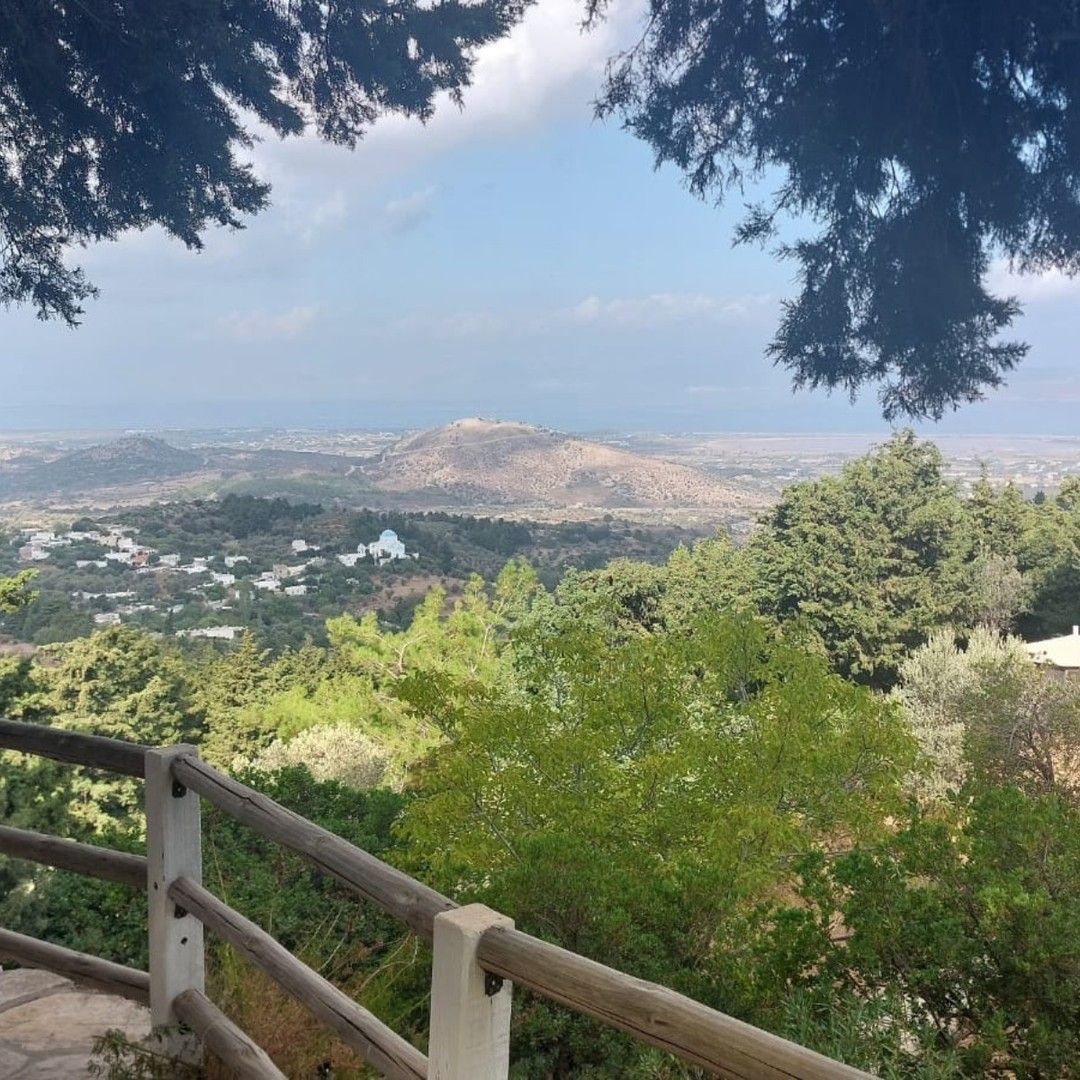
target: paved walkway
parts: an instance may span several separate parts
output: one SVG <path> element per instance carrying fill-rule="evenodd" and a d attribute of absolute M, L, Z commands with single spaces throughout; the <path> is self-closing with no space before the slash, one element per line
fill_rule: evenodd
<path fill-rule="evenodd" d="M 39 970 L 20 969 L 0 973 L 0 1076 L 6 1080 L 80 1080 L 89 1076 L 87 1064 L 95 1037 L 110 1029 L 121 1029 L 134 1041 L 146 1038 L 151 1031 L 147 1008 L 121 998 L 80 989 L 63 977 Z"/>

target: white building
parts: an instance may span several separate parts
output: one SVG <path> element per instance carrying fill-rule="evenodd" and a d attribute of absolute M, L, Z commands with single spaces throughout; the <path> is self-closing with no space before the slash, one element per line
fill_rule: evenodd
<path fill-rule="evenodd" d="M 236 555 L 234 556 L 224 556 L 224 562 L 225 566 L 230 569 L 236 566 L 240 563 L 245 563 L 250 561 L 248 556 L 242 555 Z"/>
<path fill-rule="evenodd" d="M 309 544 L 305 539 L 296 539 L 291 542 L 291 548 L 294 553 L 299 554 L 307 552 L 316 552 L 320 550 L 318 546 Z"/>
<path fill-rule="evenodd" d="M 367 553 L 378 563 L 408 557 L 405 546 L 394 530 L 386 529 L 380 535 L 379 539 L 367 545 Z"/>
<path fill-rule="evenodd" d="M 161 566 L 172 568 L 176 568 L 180 566 L 181 556 L 176 553 L 168 553 L 160 556 L 158 561 Z"/>
<path fill-rule="evenodd" d="M 337 556 L 338 561 L 345 566 L 350 568 L 354 567 L 359 560 L 366 557 L 366 547 L 364 550 L 351 553 L 341 554 Z"/>
<path fill-rule="evenodd" d="M 307 563 L 302 563 L 297 565 L 275 564 L 272 569 L 272 575 L 281 580 L 285 580 L 302 576 L 307 569 Z"/>
<path fill-rule="evenodd" d="M 94 614 L 93 619 L 95 625 L 100 627 L 117 626 L 121 624 L 121 615 L 117 612 L 109 612 L 105 613 L 98 613 Z"/>
<path fill-rule="evenodd" d="M 265 574 L 253 580 L 253 584 L 256 589 L 264 591 L 278 591 L 281 586 L 280 580 L 271 574 Z"/>
<path fill-rule="evenodd" d="M 234 585 L 236 581 L 235 574 L 227 573 L 211 572 L 211 579 L 218 584 L 226 587 Z"/>
<path fill-rule="evenodd" d="M 214 639 L 231 641 L 244 632 L 244 628 L 239 626 L 220 626 L 216 627 L 197 628 L 178 631 L 177 636 L 181 637 Z"/>
<path fill-rule="evenodd" d="M 285 595 L 292 596 L 302 596 L 307 594 L 307 586 L 302 584 L 298 585 L 294 585 L 286 586 L 284 590 Z"/>
<path fill-rule="evenodd" d="M 1070 634 L 1055 637 L 1025 644 L 1025 648 L 1035 662 L 1062 670 L 1073 671 L 1080 670 L 1080 625 L 1074 625 Z"/>

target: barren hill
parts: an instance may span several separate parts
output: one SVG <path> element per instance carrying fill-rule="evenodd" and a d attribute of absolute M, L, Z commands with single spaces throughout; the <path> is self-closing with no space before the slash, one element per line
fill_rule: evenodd
<path fill-rule="evenodd" d="M 735 509 L 747 504 L 747 496 L 694 468 L 602 445 L 555 431 L 526 424 L 471 418 L 403 438 L 366 471 L 376 487 L 385 492 L 439 495 L 466 503 L 558 507 L 655 508 L 676 507 Z"/>

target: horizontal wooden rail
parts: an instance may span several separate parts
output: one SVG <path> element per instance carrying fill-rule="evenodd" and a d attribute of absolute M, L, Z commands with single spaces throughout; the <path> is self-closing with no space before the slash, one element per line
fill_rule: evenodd
<path fill-rule="evenodd" d="M 0 825 L 0 853 L 15 858 L 25 859 L 61 869 L 101 879 L 118 882 L 144 891 L 147 886 L 147 867 L 145 857 L 26 830 Z"/>
<path fill-rule="evenodd" d="M 799 1045 L 714 1010 L 665 987 L 635 978 L 514 929 L 494 927 L 481 936 L 477 956 L 483 968 L 584 1014 L 589 1015 L 713 1073 L 736 1080 L 776 1080 L 797 1077 L 801 1080 L 867 1080 L 868 1075 Z"/>
<path fill-rule="evenodd" d="M 323 828 L 312 823 L 251 788 L 222 774 L 195 756 L 184 756 L 173 762 L 173 776 L 182 784 L 257 832 L 291 849 L 365 899 L 371 901 L 404 923 L 415 933 L 428 941 L 432 939 L 435 915 L 458 907 L 453 901 Z"/>
<path fill-rule="evenodd" d="M 473 965 L 625 1032 L 709 1072 L 736 1080 L 866 1080 L 867 1074 L 714 1010 L 665 987 L 636 978 L 507 926 L 494 926 L 480 934 Z M 290 849 L 430 942 L 436 916 L 458 908 L 452 900 L 201 761 L 192 748 L 176 748 L 170 764 L 177 796 L 190 789 L 253 830 Z M 168 889 L 169 898 L 239 950 L 380 1071 L 394 1080 L 424 1080 L 429 1062 L 418 1050 L 296 958 L 270 936 L 181 872 Z M 146 746 L 0 718 L 0 747 L 132 776 L 146 777 Z M 138 887 L 146 888 L 147 859 L 0 825 L 0 852 Z M 74 981 L 146 1003 L 150 995 L 148 974 L 0 929 L 0 956 L 67 975 Z M 176 1007 L 188 1010 L 190 1023 L 225 1061 L 229 1054 L 247 1063 L 237 1076 L 280 1077 L 274 1065 L 197 989 L 188 989 L 173 999 Z"/>
<path fill-rule="evenodd" d="M 45 757 L 71 764 L 76 764 L 140 778 L 144 776 L 144 755 L 148 747 L 138 744 L 51 727 L 0 718 L 0 747 Z"/>
<path fill-rule="evenodd" d="M 7 930 L 0 929 L 0 955 L 29 967 L 45 969 L 67 977 L 80 985 L 125 997 L 141 1004 L 147 1004 L 149 1000 L 149 974 L 141 971 Z"/>
<path fill-rule="evenodd" d="M 316 1017 L 337 1033 L 344 1043 L 361 1054 L 368 1063 L 391 1080 L 422 1080 L 428 1076 L 427 1059 L 423 1054 L 373 1015 L 300 961 L 265 931 L 235 911 L 201 885 L 181 876 L 169 888 L 168 895 L 176 905 L 195 917 L 267 974 Z"/>
<path fill-rule="evenodd" d="M 197 1034 L 204 1046 L 230 1070 L 230 1074 L 241 1080 L 286 1080 L 285 1076 L 275 1065 L 269 1056 L 200 991 L 189 989 L 182 992 L 174 999 L 173 1008 L 180 1021 Z"/>

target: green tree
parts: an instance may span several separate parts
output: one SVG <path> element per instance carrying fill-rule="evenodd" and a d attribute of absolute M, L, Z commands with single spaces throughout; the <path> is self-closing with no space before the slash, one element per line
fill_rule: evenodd
<path fill-rule="evenodd" d="M 1066 481 L 1056 499 L 1047 501 L 1037 508 L 1018 544 L 1017 555 L 1018 565 L 1031 591 L 1029 610 L 1016 620 L 1017 628 L 1027 637 L 1036 639 L 1064 633 L 1077 621 L 1077 597 L 1080 593 L 1080 499 L 1074 498 L 1075 485 Z"/>
<path fill-rule="evenodd" d="M 793 373 L 796 386 L 835 388 L 852 395 L 876 382 L 885 416 L 934 417 L 999 385 L 1027 348 L 999 337 L 1021 310 L 1015 298 L 992 295 L 985 285 L 993 257 L 1007 257 L 1020 271 L 1080 270 L 1080 149 L 1074 137 L 1080 100 L 1075 12 L 1069 4 L 925 0 L 853 5 L 842 0 L 722 0 L 697 6 L 652 0 L 642 39 L 612 64 L 600 112 L 622 114 L 630 130 L 653 146 L 658 162 L 670 162 L 686 173 L 692 190 L 713 202 L 757 179 L 776 185 L 772 196 L 752 207 L 735 235 L 740 242 L 770 242 L 783 215 L 821 227 L 817 234 L 778 243 L 778 255 L 796 260 L 802 292 L 787 304 L 769 354 Z M 606 9 L 602 0 L 589 0 L 594 18 Z"/>
<path fill-rule="evenodd" d="M 801 864 L 802 905 L 787 910 L 773 933 L 774 958 L 783 959 L 792 985 L 813 987 L 819 1015 L 831 1020 L 801 1029 L 809 1042 L 827 1050 L 829 1029 L 859 1018 L 858 1001 L 883 1001 L 886 1007 L 862 1025 L 859 1045 L 870 1049 L 888 1032 L 894 1045 L 892 1075 L 919 1075 L 920 1067 L 942 1058 L 952 1065 L 923 1075 L 1061 1077 L 1073 1075 L 1080 1052 L 1080 1026 L 1075 1005 L 1080 993 L 1080 810 L 1054 794 L 1031 795 L 1007 786 L 972 789 L 963 800 L 932 813 L 917 811 L 882 838 L 831 861 L 814 854 Z M 871 1059 L 858 1062 L 876 1072 L 884 1063 Z M 844 926 L 843 942 L 835 940 L 835 926 Z"/>
<path fill-rule="evenodd" d="M 608 628 L 616 636 L 687 627 L 703 615 L 747 605 L 745 566 L 726 533 L 688 545 L 679 545 L 662 566 L 629 559 L 614 559 L 601 568 L 587 571 L 568 570 L 555 593 L 555 608 L 545 616 L 570 626 L 584 619 Z"/>
<path fill-rule="evenodd" d="M 961 647 L 951 631 L 940 631 L 903 661 L 896 695 L 924 754 L 927 768 L 914 776 L 915 787 L 924 797 L 941 798 L 959 791 L 965 780 L 975 777 L 982 783 L 1011 784 L 1035 793 L 1052 792 L 1067 798 L 1075 794 L 1080 765 L 1080 687 L 1040 668 L 1033 662 L 1020 640 L 977 628 Z"/>
<path fill-rule="evenodd" d="M 967 625 L 986 628 L 995 633 L 1004 633 L 1014 626 L 1018 617 L 1030 607 L 1032 588 L 1019 569 L 1016 555 L 1004 555 L 983 550 L 973 559 L 968 568 L 969 582 L 967 599 L 961 608 L 963 620 Z"/>
<path fill-rule="evenodd" d="M 36 597 L 30 588 L 35 576 L 35 571 L 24 571 L 12 577 L 6 578 L 0 578 L 0 613 L 12 613 L 21 609 L 31 602 Z"/>
<path fill-rule="evenodd" d="M 828 673 L 824 661 L 773 638 L 763 624 L 744 617 L 699 620 L 689 631 L 640 634 L 612 646 L 607 634 L 586 623 L 575 629 L 528 629 L 514 639 L 516 681 L 445 705 L 454 718 L 451 741 L 432 756 L 418 799 L 407 807 L 402 827 L 416 861 L 435 884 L 514 914 L 519 926 L 605 962 L 676 987 L 704 1001 L 743 1015 L 754 1015 L 747 945 L 760 904 L 790 883 L 792 859 L 839 836 L 876 835 L 912 758 L 910 739 L 895 711 L 865 690 Z M 541 1005 L 519 1012 L 518 1053 L 527 1075 L 584 1075 L 590 1069 L 627 1076 L 642 1062 L 641 1050 Z"/>
<path fill-rule="evenodd" d="M 252 142 L 256 123 L 283 137 L 312 128 L 325 140 L 351 147 L 380 114 L 393 113 L 427 119 L 441 90 L 458 99 L 470 76 L 473 49 L 506 33 L 524 6 L 516 0 L 403 2 L 381 7 L 350 0 L 329 4 L 313 2 L 220 4 L 209 0 L 162 0 L 150 9 L 98 0 L 35 0 L 0 9 L 0 85 L 6 105 L 0 133 L 0 203 L 6 210 L 0 222 L 0 302 L 33 304 L 39 315 L 75 323 L 93 287 L 63 260 L 70 247 L 157 225 L 193 249 L 201 247 L 201 235 L 210 225 L 240 226 L 244 217 L 267 205 L 269 190 L 242 156 Z"/>
<path fill-rule="evenodd" d="M 890 686 L 906 651 L 921 644 L 935 627 L 957 621 L 965 599 L 964 562 L 967 544 L 962 532 L 963 507 L 953 484 L 944 477 L 943 459 L 937 447 L 906 432 L 899 434 L 877 450 L 846 465 L 840 475 L 789 486 L 747 546 L 751 588 L 762 613 L 781 620 L 799 619 L 819 637 L 830 657 L 842 673 L 880 688 Z"/>
<path fill-rule="evenodd" d="M 154 639 L 126 627 L 115 627 L 57 648 L 55 666 L 39 666 L 36 672 L 48 721 L 58 727 L 150 745 L 162 745 L 198 741 L 203 721 L 194 700 L 190 674 L 182 659 Z M 114 826 L 142 828 L 142 785 L 133 779 L 121 778 L 80 767 L 67 766 L 63 788 L 71 824 L 63 833 L 100 831 Z"/>

